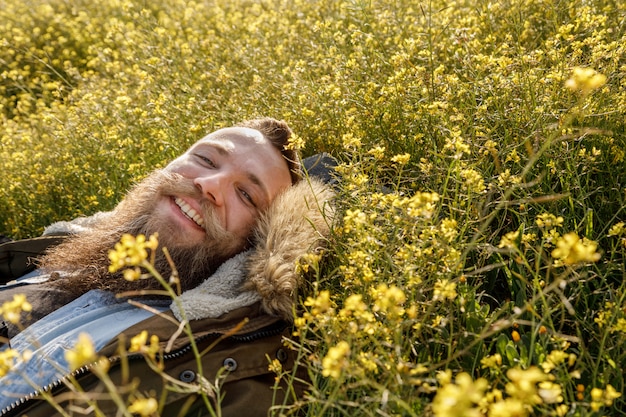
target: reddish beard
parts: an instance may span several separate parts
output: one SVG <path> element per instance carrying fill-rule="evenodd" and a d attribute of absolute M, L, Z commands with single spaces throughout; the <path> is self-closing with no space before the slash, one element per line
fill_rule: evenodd
<path fill-rule="evenodd" d="M 245 248 L 246 242 L 223 229 L 220 224 L 211 205 L 203 197 L 192 181 L 181 176 L 158 169 L 135 186 L 119 204 L 112 213 L 88 231 L 71 237 L 58 246 L 50 250 L 41 260 L 41 267 L 48 272 L 58 272 L 61 278 L 52 282 L 76 297 L 92 289 L 105 289 L 116 293 L 144 289 L 162 289 L 155 278 L 150 278 L 132 282 L 124 280 L 121 271 L 112 275 L 108 270 L 109 262 L 108 253 L 125 233 L 149 236 L 158 232 L 159 246 L 155 254 L 155 269 L 167 280 L 173 271 L 160 248 L 167 247 L 179 275 L 182 290 L 193 288 L 211 275 L 220 264 Z M 185 237 L 172 221 L 158 217 L 155 210 L 159 201 L 174 196 L 191 198 L 200 202 L 206 236 L 201 244 L 185 242 Z"/>

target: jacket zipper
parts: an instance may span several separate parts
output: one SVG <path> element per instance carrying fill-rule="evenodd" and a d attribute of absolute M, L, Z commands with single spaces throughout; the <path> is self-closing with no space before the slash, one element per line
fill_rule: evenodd
<path fill-rule="evenodd" d="M 0 411 L 0 417 L 4 416 L 29 401 L 34 399 L 42 393 L 50 392 L 61 385 L 66 381 L 72 378 L 76 379 L 88 372 L 98 362 L 94 362 L 81 367 L 37 390 L 25 395 Z M 247 334 L 230 336 L 229 339 L 241 342 L 251 342 L 268 337 L 277 335 L 287 328 L 288 324 L 282 320 L 274 324 Z M 192 348 L 190 343 L 174 351 L 163 355 L 163 360 L 166 361 L 177 358 L 189 352 Z M 200 337 L 195 340 L 196 344 L 208 339 L 222 336 L 222 333 L 209 333 Z M 131 354 L 126 356 L 126 359 L 130 361 L 143 358 L 142 354 Z M 120 356 L 113 356 L 108 358 L 111 366 L 119 362 Z"/>

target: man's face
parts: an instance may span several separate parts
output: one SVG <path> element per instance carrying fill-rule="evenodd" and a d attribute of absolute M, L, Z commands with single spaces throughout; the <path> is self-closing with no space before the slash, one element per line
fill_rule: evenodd
<path fill-rule="evenodd" d="M 111 215 L 100 220 L 91 231 L 78 234 L 59 245 L 47 254 L 42 264 L 48 271 L 64 271 L 72 281 L 70 292 L 79 295 L 93 288 L 101 288 L 116 292 L 141 289 L 161 289 L 157 280 L 144 280 L 129 282 L 123 279 L 112 279 L 108 271 L 109 261 L 106 254 L 119 240 L 122 233 L 149 235 L 158 231 L 160 245 L 167 248 L 181 279 L 181 289 L 186 290 L 195 287 L 214 272 L 224 261 L 244 249 L 259 216 L 280 192 L 291 185 L 291 178 L 287 164 L 280 152 L 255 129 L 235 127 L 218 130 L 197 142 L 186 152 L 162 170 L 156 170 L 135 186 L 118 205 Z M 158 250 L 155 259 L 155 268 L 163 277 L 172 273 L 169 259 Z"/>
<path fill-rule="evenodd" d="M 280 191 L 291 185 L 291 178 L 286 162 L 280 152 L 257 130 L 239 127 L 231 127 L 218 130 L 195 143 L 182 155 L 170 163 L 163 171 L 178 174 L 191 181 L 199 192 L 197 196 L 191 198 L 190 193 L 173 191 L 166 195 L 160 196 L 154 213 L 158 220 L 169 225 L 169 230 L 175 230 L 178 236 L 167 236 L 174 241 L 181 239 L 180 244 L 186 246 L 201 244 L 206 237 L 206 225 L 213 220 L 205 218 L 207 211 L 212 213 L 212 218 L 226 231 L 241 241 L 243 245 L 249 236 L 259 216 L 270 204 Z"/>

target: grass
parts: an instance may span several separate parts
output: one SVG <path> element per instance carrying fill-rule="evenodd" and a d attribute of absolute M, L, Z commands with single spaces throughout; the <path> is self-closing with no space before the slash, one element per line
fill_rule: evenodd
<path fill-rule="evenodd" d="M 340 160 L 340 223 L 335 227 L 327 256 L 311 269 L 311 288 L 302 295 L 296 341 L 311 376 L 310 393 L 286 413 L 305 408 L 307 415 L 566 416 L 624 415 L 624 382 L 626 318 L 625 308 L 626 196 L 626 8 L 612 0 L 537 1 L 377 1 L 221 0 L 202 2 L 175 0 L 147 3 L 128 1 L 0 1 L 0 160 L 0 232 L 15 238 L 35 236 L 54 221 L 111 209 L 135 180 L 167 162 L 208 131 L 262 114 L 287 120 L 302 142 L 303 156 L 326 151 Z"/>

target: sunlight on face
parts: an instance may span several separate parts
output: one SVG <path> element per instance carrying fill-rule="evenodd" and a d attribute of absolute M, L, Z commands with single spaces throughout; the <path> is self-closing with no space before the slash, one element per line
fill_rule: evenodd
<path fill-rule="evenodd" d="M 179 174 L 192 181 L 202 194 L 201 200 L 181 195 L 170 196 L 168 204 L 168 216 L 174 219 L 189 238 L 204 236 L 204 220 L 200 207 L 203 202 L 207 202 L 215 212 L 216 219 L 224 229 L 242 239 L 247 239 L 258 217 L 270 204 L 279 192 L 291 184 L 290 174 L 286 162 L 280 152 L 257 130 L 243 127 L 229 127 L 214 132 L 195 143 L 182 155 L 170 163 L 164 170 Z"/>

